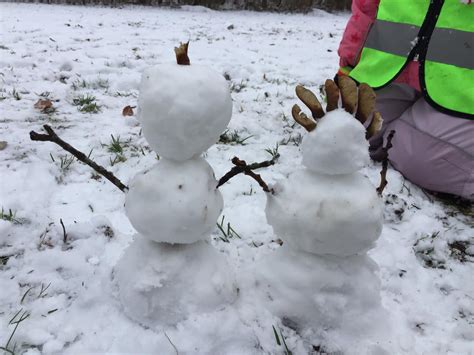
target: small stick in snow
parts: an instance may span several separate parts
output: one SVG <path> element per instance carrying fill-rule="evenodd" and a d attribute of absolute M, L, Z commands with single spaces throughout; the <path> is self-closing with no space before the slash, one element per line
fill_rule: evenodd
<path fill-rule="evenodd" d="M 52 142 L 58 145 L 70 153 L 74 156 L 80 161 L 84 163 L 106 178 L 116 186 L 123 192 L 127 192 L 128 187 L 121 182 L 113 173 L 107 170 L 93 161 L 89 158 L 83 153 L 79 151 L 66 142 L 61 139 L 48 124 L 43 126 L 47 134 L 40 134 L 31 130 L 30 135 L 30 139 L 34 141 L 47 141 Z"/>
<path fill-rule="evenodd" d="M 235 166 L 219 180 L 216 188 L 218 188 L 227 182 L 235 176 L 242 173 L 256 180 L 265 192 L 274 193 L 274 190 L 269 188 L 267 184 L 263 180 L 261 176 L 253 171 L 254 170 L 267 167 L 274 165 L 276 161 L 279 157 L 278 153 L 272 160 L 255 163 L 249 165 L 244 161 L 236 157 L 232 158 L 232 162 Z"/>
<path fill-rule="evenodd" d="M 387 137 L 387 142 L 384 148 L 383 147 L 384 157 L 382 163 L 382 169 L 380 173 L 381 177 L 380 185 L 379 186 L 376 190 L 380 197 L 382 195 L 383 191 L 386 186 L 388 182 L 386 178 L 387 171 L 388 167 L 388 156 L 389 156 L 388 152 L 389 150 L 392 146 L 392 140 L 395 134 L 395 130 L 392 130 Z"/>
<path fill-rule="evenodd" d="M 185 43 L 181 43 L 179 47 L 175 47 L 175 51 L 177 63 L 179 65 L 190 65 L 190 60 L 188 54 L 189 41 Z"/>
<path fill-rule="evenodd" d="M 60 223 L 62 227 L 63 233 L 63 243 L 66 244 L 67 242 L 67 235 L 65 227 L 62 219 L 60 217 Z"/>

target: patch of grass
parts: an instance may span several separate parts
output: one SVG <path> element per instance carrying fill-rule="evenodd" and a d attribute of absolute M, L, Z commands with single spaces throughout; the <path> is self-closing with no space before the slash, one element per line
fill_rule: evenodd
<path fill-rule="evenodd" d="M 118 137 L 116 139 L 111 133 L 111 142 L 108 146 L 108 151 L 112 153 L 119 154 L 123 154 L 123 148 L 122 143 L 120 140 L 120 136 L 116 136 Z"/>
<path fill-rule="evenodd" d="M 63 174 L 69 171 L 70 167 L 71 167 L 75 160 L 75 157 L 67 154 L 59 156 L 59 161 L 56 161 L 56 160 L 51 153 L 50 156 L 53 162 L 58 164 L 59 169 L 60 169 Z"/>
<path fill-rule="evenodd" d="M 86 95 L 82 95 L 77 97 L 73 99 L 73 105 L 78 107 L 78 110 L 83 113 L 97 113 L 101 111 L 101 107 L 96 103 L 96 97 L 88 94 Z"/>
<path fill-rule="evenodd" d="M 13 326 L 14 327 L 11 333 L 5 346 L 0 348 L 2 350 L 9 354 L 16 354 L 18 344 L 14 343 L 11 347 L 11 343 L 14 336 L 20 324 L 26 320 L 30 315 L 30 314 L 27 310 L 23 311 L 22 307 L 11 319 L 8 324 L 9 326 Z"/>
<path fill-rule="evenodd" d="M 303 135 L 301 133 L 297 133 L 293 135 L 290 135 L 287 139 L 283 139 L 278 143 L 281 145 L 287 145 L 292 144 L 295 146 L 300 146 L 300 143 L 301 145 L 303 139 Z"/>
<path fill-rule="evenodd" d="M 16 100 L 18 101 L 21 100 L 21 96 L 19 92 L 14 88 L 13 89 L 11 93 L 11 96 Z"/>
<path fill-rule="evenodd" d="M 426 235 L 422 237 L 415 242 L 413 246 L 413 250 L 416 256 L 426 268 L 442 269 L 446 269 L 446 260 L 443 260 L 436 252 L 434 244 L 435 239 L 440 235 L 439 231 L 433 233 L 430 235 Z"/>
<path fill-rule="evenodd" d="M 235 130 L 229 131 L 231 130 L 227 130 L 222 134 L 220 136 L 218 144 L 219 143 L 223 144 L 236 145 L 245 145 L 245 142 L 249 139 L 253 137 L 253 135 L 248 136 L 244 138 L 242 137 L 241 136 L 239 132 Z"/>
<path fill-rule="evenodd" d="M 266 152 L 270 155 L 271 155 L 272 160 L 275 160 L 279 158 L 280 157 L 279 150 L 279 144 L 278 142 L 274 148 L 269 148 L 265 149 L 265 153 Z"/>
<path fill-rule="evenodd" d="M 230 222 L 228 222 L 226 226 L 225 224 L 225 216 L 222 216 L 222 218 L 220 222 L 216 223 L 217 226 L 222 235 L 218 238 L 227 243 L 231 242 L 230 241 L 230 239 L 235 238 L 241 239 L 240 235 L 232 228 Z"/>
<path fill-rule="evenodd" d="M 287 355 L 291 355 L 293 354 L 291 350 L 289 350 L 288 346 L 287 346 L 285 338 L 282 333 L 281 329 L 279 329 L 279 335 L 278 333 L 275 327 L 275 326 L 272 325 L 273 330 L 276 342 L 278 346 L 282 346 L 283 343 L 284 349 L 284 354 Z M 280 339 L 281 336 L 281 341 Z"/>
<path fill-rule="evenodd" d="M 0 219 L 6 221 L 10 222 L 14 224 L 22 224 L 22 222 L 20 219 L 16 218 L 16 211 L 12 211 L 11 209 L 8 209 L 8 212 L 4 210 L 4 209 L 2 206 L 0 213 Z"/>

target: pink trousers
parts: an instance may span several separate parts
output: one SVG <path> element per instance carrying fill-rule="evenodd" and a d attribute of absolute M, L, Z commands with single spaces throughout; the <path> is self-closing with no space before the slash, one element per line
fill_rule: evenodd
<path fill-rule="evenodd" d="M 380 158 L 382 145 L 391 129 L 396 131 L 389 154 L 389 159 L 394 168 L 412 182 L 428 190 L 453 194 L 474 201 L 474 121 L 454 117 L 440 112 L 431 107 L 417 91 L 405 84 L 392 84 L 377 92 L 377 108 L 384 119 L 382 131 L 370 140 L 370 154 L 375 159 Z"/>

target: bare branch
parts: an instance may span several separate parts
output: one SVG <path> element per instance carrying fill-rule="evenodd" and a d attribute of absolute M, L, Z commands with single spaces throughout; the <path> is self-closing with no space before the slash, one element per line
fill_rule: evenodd
<path fill-rule="evenodd" d="M 357 105 L 358 97 L 357 85 L 349 76 L 341 75 L 338 80 L 338 82 L 341 94 L 343 108 L 351 114 L 354 114 Z"/>
<path fill-rule="evenodd" d="M 387 171 L 388 167 L 388 162 L 389 162 L 388 158 L 389 156 L 388 152 L 391 147 L 392 149 L 392 140 L 395 134 L 395 130 L 392 130 L 387 137 L 387 141 L 385 146 L 383 149 L 383 153 L 384 155 L 382 163 L 382 169 L 380 173 L 381 177 L 380 186 L 376 189 L 379 196 L 382 196 L 383 191 L 386 186 L 388 182 L 386 178 Z"/>
<path fill-rule="evenodd" d="M 34 141 L 47 141 L 52 142 L 58 145 L 70 153 L 74 156 L 80 161 L 84 163 L 106 178 L 116 186 L 123 192 L 127 192 L 128 187 L 121 182 L 113 173 L 107 170 L 93 161 L 83 153 L 79 151 L 66 142 L 61 139 L 48 124 L 43 126 L 47 134 L 40 134 L 31 130 L 30 135 L 30 139 Z"/>
<path fill-rule="evenodd" d="M 258 163 L 254 163 L 249 165 L 244 161 L 236 157 L 232 158 L 232 162 L 235 166 L 219 180 L 216 188 L 218 188 L 224 184 L 237 175 L 242 173 L 256 180 L 265 192 L 274 193 L 273 189 L 270 189 L 259 174 L 257 174 L 252 170 L 255 170 L 271 166 L 275 164 L 277 159 L 279 158 L 279 153 L 271 160 L 265 161 Z"/>
<path fill-rule="evenodd" d="M 369 119 L 370 115 L 374 112 L 376 99 L 376 95 L 373 89 L 366 83 L 359 84 L 359 86 L 357 111 L 355 117 L 363 124 Z"/>

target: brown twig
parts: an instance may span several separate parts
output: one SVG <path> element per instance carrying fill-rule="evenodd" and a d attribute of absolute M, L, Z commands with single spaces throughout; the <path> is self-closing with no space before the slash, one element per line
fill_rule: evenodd
<path fill-rule="evenodd" d="M 391 147 L 392 149 L 392 140 L 395 134 L 395 130 L 392 130 L 387 137 L 387 142 L 384 148 L 383 149 L 384 157 L 382 163 L 382 169 L 380 173 L 381 177 L 380 185 L 379 186 L 376 190 L 380 197 L 382 195 L 383 191 L 386 186 L 388 182 L 386 178 L 387 171 L 388 167 L 388 162 L 389 162 L 388 158 L 389 156 L 388 152 Z"/>
<path fill-rule="evenodd" d="M 121 182 L 113 173 L 107 170 L 93 161 L 89 158 L 83 153 L 79 151 L 66 142 L 61 139 L 48 124 L 43 126 L 47 134 L 40 134 L 31 130 L 30 135 L 30 139 L 34 141 L 47 141 L 52 142 L 58 145 L 70 153 L 80 161 L 84 163 L 106 178 L 116 186 L 123 192 L 127 192 L 128 187 Z"/>
<path fill-rule="evenodd" d="M 62 227 L 63 233 L 63 243 L 66 244 L 67 242 L 67 234 L 62 218 L 60 218 L 60 223 Z"/>
<path fill-rule="evenodd" d="M 263 180 L 261 176 L 253 171 L 262 168 L 268 167 L 274 165 L 279 157 L 278 153 L 272 160 L 264 161 L 259 163 L 255 163 L 248 165 L 245 161 L 241 160 L 237 157 L 232 158 L 232 162 L 235 166 L 227 173 L 223 177 L 219 179 L 216 189 L 223 185 L 231 179 L 237 175 L 242 173 L 256 180 L 265 192 L 274 193 L 274 190 L 269 188 L 267 184 Z"/>

